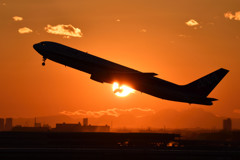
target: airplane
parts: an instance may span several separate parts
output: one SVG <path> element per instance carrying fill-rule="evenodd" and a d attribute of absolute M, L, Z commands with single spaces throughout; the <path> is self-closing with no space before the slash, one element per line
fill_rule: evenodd
<path fill-rule="evenodd" d="M 137 70 L 130 68 L 124 66 L 107 60 L 73 48 L 54 42 L 44 41 L 33 45 L 33 47 L 39 54 L 43 56 L 43 62 L 42 64 L 44 67 L 46 59 L 49 59 L 56 62 L 90 74 L 90 79 L 102 83 L 111 83 L 116 82 L 127 85 L 134 89 L 147 94 L 163 99 L 172 101 L 183 102 L 191 104 L 212 105 L 213 101 L 217 101 L 217 99 L 207 97 L 211 92 L 224 77 L 229 71 L 223 68 L 221 68 L 197 80 L 185 85 L 178 85 L 156 77 L 158 75 L 155 73 L 141 72 Z"/>

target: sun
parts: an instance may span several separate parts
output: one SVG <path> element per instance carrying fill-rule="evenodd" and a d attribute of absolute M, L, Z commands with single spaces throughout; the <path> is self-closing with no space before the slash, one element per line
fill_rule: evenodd
<path fill-rule="evenodd" d="M 121 86 L 116 82 L 114 82 L 112 87 L 114 94 L 120 97 L 124 97 L 129 95 L 130 93 L 134 93 L 135 91 L 135 90 L 125 85 L 121 85 Z"/>

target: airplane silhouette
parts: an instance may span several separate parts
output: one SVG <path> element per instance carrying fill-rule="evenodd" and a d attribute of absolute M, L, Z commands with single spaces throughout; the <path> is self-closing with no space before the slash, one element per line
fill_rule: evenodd
<path fill-rule="evenodd" d="M 43 56 L 43 62 L 42 64 L 44 67 L 46 59 L 49 59 L 56 62 L 79 70 L 91 74 L 90 78 L 95 81 L 102 83 L 110 83 L 117 82 L 121 84 L 125 84 L 138 91 L 160 98 L 173 101 L 184 102 L 191 104 L 213 105 L 212 102 L 218 99 L 207 97 L 210 93 L 229 71 L 225 69 L 221 68 L 193 82 L 186 85 L 178 85 L 164 80 L 156 77 L 157 73 L 147 73 L 132 69 L 124 66 L 81 51 L 72 48 L 58 43 L 48 41 L 44 41 L 33 45 L 33 47 L 37 52 Z"/>

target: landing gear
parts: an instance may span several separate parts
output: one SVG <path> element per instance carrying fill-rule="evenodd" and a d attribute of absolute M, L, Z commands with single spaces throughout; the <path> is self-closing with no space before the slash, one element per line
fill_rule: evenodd
<path fill-rule="evenodd" d="M 43 66 L 45 66 L 45 62 L 47 58 L 43 57 L 42 67 Z"/>

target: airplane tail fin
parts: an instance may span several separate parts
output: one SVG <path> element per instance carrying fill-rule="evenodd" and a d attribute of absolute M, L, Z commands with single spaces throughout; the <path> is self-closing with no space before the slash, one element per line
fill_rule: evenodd
<path fill-rule="evenodd" d="M 224 76 L 230 71 L 222 68 L 219 69 L 193 82 L 186 85 L 185 84 L 186 89 L 193 93 L 196 93 L 200 95 L 200 96 L 207 97 L 210 93 L 224 77 Z"/>

